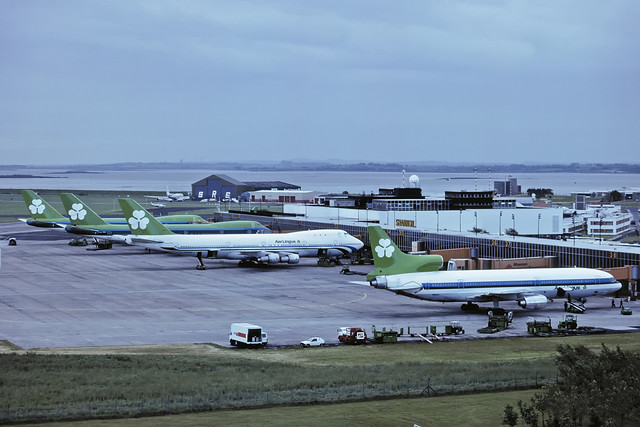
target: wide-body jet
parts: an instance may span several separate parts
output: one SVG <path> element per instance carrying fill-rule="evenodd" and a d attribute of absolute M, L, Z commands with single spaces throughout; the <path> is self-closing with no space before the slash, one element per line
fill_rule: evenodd
<path fill-rule="evenodd" d="M 223 259 L 230 259 L 263 264 L 273 264 L 280 263 L 297 264 L 300 257 L 334 256 L 338 257 L 347 255 L 363 246 L 361 241 L 342 230 L 330 229 L 303 231 L 281 234 L 259 234 L 193 235 L 180 235 L 173 233 L 151 215 L 133 199 L 118 199 L 133 234 L 127 238 L 130 244 L 142 246 L 148 249 L 154 249 L 176 253 L 194 253 L 200 261 L 199 268 L 204 270 L 203 257 Z"/>
<path fill-rule="evenodd" d="M 476 302 L 492 302 L 496 308 L 500 301 L 516 301 L 523 308 L 529 309 L 542 307 L 554 298 L 565 298 L 569 300 L 583 300 L 589 296 L 610 294 L 621 289 L 621 284 L 610 274 L 600 270 L 584 268 L 560 268 L 440 271 L 443 261 L 439 255 L 410 255 L 402 252 L 379 226 L 369 226 L 369 236 L 374 260 L 375 270 L 366 276 L 371 286 L 405 296 L 432 301 L 453 302 L 467 302 L 462 309 L 477 308 Z"/>

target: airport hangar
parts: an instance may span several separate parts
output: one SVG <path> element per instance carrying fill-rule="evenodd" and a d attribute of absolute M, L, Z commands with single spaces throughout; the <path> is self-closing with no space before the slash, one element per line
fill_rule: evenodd
<path fill-rule="evenodd" d="M 268 191 L 275 190 L 281 192 L 300 192 L 301 190 L 299 186 L 279 181 L 260 181 L 242 182 L 223 174 L 218 175 L 213 174 L 192 184 L 192 188 L 191 192 L 193 200 L 223 201 L 240 200 L 244 195 L 247 199 L 242 201 L 267 201 L 265 200 L 249 200 L 249 192 Z M 282 202 L 288 202 L 292 199 L 291 198 L 279 200 Z"/>

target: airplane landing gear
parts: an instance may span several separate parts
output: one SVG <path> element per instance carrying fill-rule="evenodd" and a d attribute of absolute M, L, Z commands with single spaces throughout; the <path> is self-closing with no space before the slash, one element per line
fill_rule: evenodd
<path fill-rule="evenodd" d="M 478 304 L 468 302 L 466 303 L 461 305 L 461 309 L 464 311 L 478 311 L 479 309 L 479 308 Z"/>
<path fill-rule="evenodd" d="M 197 270 L 206 270 L 206 267 L 203 262 L 202 258 L 202 254 L 199 252 L 198 251 L 197 256 L 199 263 L 196 267 Z"/>

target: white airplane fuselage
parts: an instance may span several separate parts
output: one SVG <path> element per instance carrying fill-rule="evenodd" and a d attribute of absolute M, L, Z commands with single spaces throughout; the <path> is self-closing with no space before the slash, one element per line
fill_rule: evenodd
<path fill-rule="evenodd" d="M 481 302 L 507 300 L 516 300 L 525 308 L 545 304 L 547 299 L 570 297 L 575 299 L 598 295 L 605 295 L 621 289 L 621 284 L 610 274 L 599 270 L 583 268 L 541 268 L 537 269 L 479 270 L 440 271 L 417 273 L 408 273 L 376 277 L 370 284 L 374 287 L 408 295 L 421 299 L 435 301 L 452 302 L 456 301 Z"/>
<path fill-rule="evenodd" d="M 263 262 L 284 262 L 290 262 L 295 261 L 297 257 L 315 257 L 319 255 L 340 256 L 350 253 L 362 247 L 363 243 L 358 239 L 341 230 L 312 230 L 280 234 L 246 234 L 206 235 L 143 235 L 139 236 L 131 235 L 127 236 L 127 242 L 147 248 L 175 252 L 200 253 L 205 257 L 236 259 L 264 258 Z M 273 256 L 269 257 L 269 254 L 277 254 L 280 259 L 276 260 Z"/>

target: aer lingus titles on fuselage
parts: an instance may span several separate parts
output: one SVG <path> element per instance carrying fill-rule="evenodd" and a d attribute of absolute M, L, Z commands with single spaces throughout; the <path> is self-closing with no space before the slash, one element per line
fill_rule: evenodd
<path fill-rule="evenodd" d="M 119 203 L 128 221 L 133 236 L 128 237 L 128 243 L 154 249 L 177 253 L 194 253 L 200 259 L 200 268 L 204 268 L 202 257 L 237 260 L 269 264 L 282 263 L 297 264 L 300 257 L 343 256 L 361 248 L 363 244 L 360 240 L 341 230 L 332 229 L 301 231 L 284 234 L 253 234 L 243 235 L 239 234 L 217 235 L 175 235 L 132 199 L 119 199 Z"/>
<path fill-rule="evenodd" d="M 599 270 L 583 268 L 552 268 L 528 269 L 438 271 L 442 266 L 442 258 L 437 255 L 409 255 L 402 252 L 379 226 L 370 226 L 368 230 L 376 269 L 366 276 L 372 286 L 410 297 L 432 301 L 453 302 L 493 302 L 497 308 L 499 301 L 517 301 L 522 308 L 537 308 L 543 306 L 552 298 L 580 299 L 596 295 L 604 295 L 620 290 L 622 285 L 610 274 Z"/>

